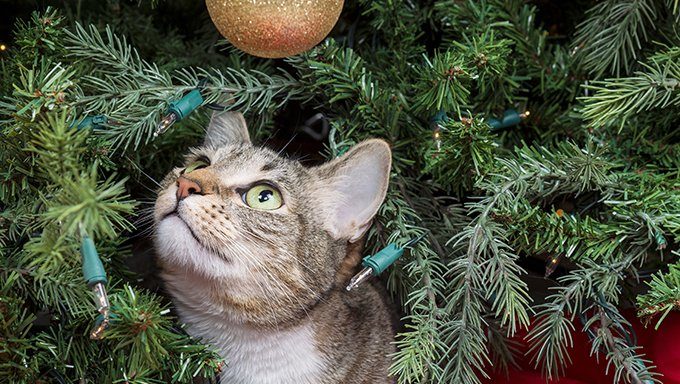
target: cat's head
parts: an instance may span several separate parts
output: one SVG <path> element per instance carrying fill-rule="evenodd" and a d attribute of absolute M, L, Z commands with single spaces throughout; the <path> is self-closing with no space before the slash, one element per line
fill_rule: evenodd
<path fill-rule="evenodd" d="M 197 286 L 206 287 L 206 300 L 219 300 L 220 310 L 240 320 L 257 323 L 275 323 L 300 317 L 332 287 L 343 262 L 348 244 L 360 239 L 369 227 L 385 196 L 389 181 L 391 154 L 388 144 L 381 140 L 369 140 L 359 143 L 343 155 L 320 166 L 307 168 L 268 149 L 257 147 L 251 144 L 243 117 L 236 113 L 214 113 L 209 125 L 203 146 L 192 150 L 184 166 L 173 170 L 164 180 L 156 202 L 154 214 L 156 232 L 155 237 L 159 260 L 169 276 L 192 276 Z"/>

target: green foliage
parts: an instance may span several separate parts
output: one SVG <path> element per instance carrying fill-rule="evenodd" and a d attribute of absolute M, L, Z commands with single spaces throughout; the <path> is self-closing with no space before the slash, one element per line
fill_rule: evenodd
<path fill-rule="evenodd" d="M 247 111 L 251 109 L 261 113 L 273 104 L 273 100 L 280 96 L 282 102 L 295 95 L 294 91 L 283 93 L 296 82 L 290 77 L 270 76 L 258 71 L 250 71 L 228 68 L 223 73 L 215 69 L 189 68 L 177 71 L 174 76 L 141 58 L 136 50 L 127 44 L 126 40 L 115 35 L 108 26 L 105 30 L 105 38 L 93 25 L 87 29 L 77 23 L 74 32 L 69 32 L 66 41 L 69 55 L 78 61 L 85 60 L 90 74 L 82 77 L 81 86 L 83 93 L 73 105 L 83 114 L 90 114 L 94 111 L 111 119 L 104 134 L 112 138 L 115 147 L 121 146 L 125 149 L 129 147 L 137 148 L 141 145 L 148 143 L 160 120 L 160 116 L 166 112 L 170 102 L 180 98 L 187 92 L 198 87 L 203 80 L 207 83 L 201 87 L 204 97 L 204 104 L 219 102 L 231 108 Z"/>
<path fill-rule="evenodd" d="M 459 122 L 452 119 L 446 119 L 435 133 L 434 141 L 438 139 L 441 143 L 426 151 L 425 156 L 426 166 L 424 171 L 431 173 L 437 182 L 441 185 L 446 186 L 459 194 L 472 188 L 475 181 L 488 172 L 493 164 L 494 151 L 498 144 L 494 141 L 487 124 L 477 119 L 465 119 Z"/>
<path fill-rule="evenodd" d="M 42 59 L 39 65 L 27 68 L 18 62 L 20 83 L 14 85 L 13 96 L 0 104 L 0 113 L 5 116 L 16 116 L 32 121 L 42 112 L 51 110 L 62 105 L 66 99 L 68 90 L 74 85 L 70 78 L 75 74 L 58 64 L 54 64 L 46 59 Z"/>
<path fill-rule="evenodd" d="M 471 77 L 470 73 L 463 67 L 464 57 L 460 56 L 457 51 L 449 50 L 441 54 L 436 54 L 431 61 L 428 57 L 424 57 L 425 64 L 418 71 L 420 77 L 415 90 L 418 94 L 422 95 L 416 102 L 414 109 L 419 112 L 433 115 L 440 110 L 451 108 L 455 111 L 457 116 L 461 117 L 461 105 L 467 104 L 469 94 L 468 83 Z"/>
<path fill-rule="evenodd" d="M 122 353 L 121 357 L 127 356 L 125 362 L 128 372 L 140 373 L 146 371 L 150 377 L 157 377 L 159 372 L 169 364 L 173 373 L 172 383 L 192 380 L 196 372 L 188 372 L 189 367 L 198 370 L 214 371 L 219 363 L 218 359 L 205 347 L 187 345 L 187 337 L 173 330 L 173 319 L 166 314 L 170 311 L 160 304 L 157 296 L 141 292 L 135 292 L 132 287 L 126 285 L 111 297 L 111 303 L 114 309 L 111 327 L 106 333 L 105 338 L 112 347 L 114 353 Z M 189 361 L 184 358 L 175 362 L 171 354 L 190 352 L 196 361 Z"/>
<path fill-rule="evenodd" d="M 638 314 L 641 317 L 645 317 L 648 322 L 655 316 L 661 315 L 656 323 L 655 328 L 658 329 L 664 319 L 671 311 L 680 309 L 680 264 L 676 263 L 670 265 L 667 273 L 660 272 L 652 277 L 652 280 L 647 283 L 650 289 L 648 293 L 637 296 L 637 304 L 639 309 Z"/>
<path fill-rule="evenodd" d="M 587 12 L 589 17 L 578 26 L 578 33 L 573 43 L 574 48 L 583 59 L 585 68 L 597 77 L 601 77 L 604 73 L 610 73 L 617 76 L 628 73 L 644 44 L 648 41 L 650 32 L 654 32 L 658 15 L 653 1 L 643 0 L 631 0 L 627 1 L 607 1 L 597 4 Z"/>
<path fill-rule="evenodd" d="M 42 59 L 41 56 L 53 56 L 63 53 L 63 42 L 64 34 L 63 25 L 65 21 L 63 17 L 58 10 L 48 6 L 43 13 L 34 12 L 31 16 L 30 21 L 18 20 L 15 25 L 15 42 L 19 48 L 18 53 L 20 56 L 17 61 L 24 62 L 31 62 Z"/>
<path fill-rule="evenodd" d="M 5 378 L 19 380 L 29 375 L 31 370 L 36 368 L 32 362 L 30 368 L 26 363 L 31 360 L 31 353 L 34 348 L 29 334 L 35 315 L 29 312 L 27 308 L 23 307 L 22 298 L 16 295 L 12 285 L 20 278 L 18 273 L 3 274 L 0 289 L 0 352 L 0 369 Z"/>
<path fill-rule="evenodd" d="M 388 273 L 386 287 L 402 306 L 404 327 L 398 333 L 391 371 L 399 383 L 479 383 L 495 369 L 507 369 L 517 356 L 511 337 L 529 327 L 530 357 L 552 379 L 568 370 L 574 332 L 586 332 L 591 340 L 591 353 L 604 356 L 619 382 L 657 380 L 652 365 L 628 335 L 630 326 L 616 308 L 624 301 L 637 300 L 640 317 L 663 320 L 678 304 L 680 224 L 680 184 L 677 123 L 680 119 L 680 39 L 674 28 L 679 2 L 604 1 L 583 15 L 580 9 L 555 16 L 548 10 L 513 0 L 405 2 L 364 0 L 348 6 L 334 37 L 305 53 L 282 61 L 260 60 L 241 54 L 220 39 L 209 21 L 189 33 L 163 23 L 168 13 L 177 12 L 193 26 L 186 13 L 196 11 L 191 4 L 151 2 L 153 9 L 114 2 L 96 9 L 77 8 L 63 13 L 78 18 L 71 21 L 52 8 L 17 23 L 12 55 L 1 56 L 0 155 L 0 375 L 20 384 L 49 379 L 71 382 L 188 383 L 200 377 L 212 377 L 222 364 L 210 347 L 188 337 L 177 325 L 161 298 L 138 287 L 122 262 L 129 251 L 125 242 L 149 229 L 129 223 L 154 192 L 148 181 L 163 175 L 189 146 L 200 141 L 208 115 L 203 107 L 158 137 L 153 134 L 169 103 L 198 87 L 207 103 L 244 111 L 260 140 L 272 136 L 276 112 L 293 110 L 301 101 L 304 111 L 322 112 L 331 122 L 326 155 L 333 158 L 364 138 L 381 137 L 389 141 L 394 155 L 390 189 L 367 240 L 368 251 L 426 234 Z M 102 341 L 86 339 L 95 314 L 89 290 L 81 280 L 79 248 L 81 230 L 92 235 L 109 275 L 113 317 Z M 565 259 L 558 278 L 549 278 L 553 295 L 529 291 L 531 278 L 547 279 L 545 271 L 531 270 L 526 259 Z M 492 131 L 486 121 L 508 109 L 530 110 L 530 117 L 504 132 Z M 78 130 L 70 126 L 85 116 L 106 115 L 105 126 Z M 569 28 L 551 24 L 557 18 L 578 27 L 575 39 L 568 38 Z M 647 292 L 637 296 L 622 287 L 647 282 Z"/>
<path fill-rule="evenodd" d="M 139 202 L 130 199 L 129 178 L 117 176 L 118 159 L 112 156 L 115 140 L 102 139 L 89 130 L 72 128 L 71 123 L 82 110 L 78 103 L 82 100 L 85 75 L 94 73 L 91 67 L 67 60 L 61 47 L 67 42 L 63 17 L 49 8 L 44 14 L 35 13 L 30 23 L 19 22 L 17 26 L 16 55 L 11 56 L 13 85 L 11 93 L 3 94 L 0 106 L 3 122 L 0 139 L 1 174 L 0 191 L 0 289 L 0 377 L 14 383 L 32 383 L 47 380 L 113 383 L 125 378 L 137 383 L 191 382 L 194 377 L 212 377 L 221 364 L 218 356 L 207 347 L 190 338 L 178 328 L 156 296 L 133 291 L 129 286 L 124 290 L 115 289 L 129 276 L 121 261 L 128 255 L 122 234 L 133 229 L 129 220 Z M 109 336 L 98 342 L 86 338 L 95 312 L 90 291 L 82 277 L 79 244 L 83 231 L 95 238 L 102 261 L 108 271 L 115 318 Z M 149 313 L 150 330 L 131 335 L 142 313 Z"/>
<path fill-rule="evenodd" d="M 642 70 L 636 72 L 634 77 L 625 77 L 593 82 L 587 89 L 594 91 L 593 95 L 582 98 L 585 104 L 583 111 L 583 117 L 596 127 L 606 124 L 616 124 L 620 127 L 626 124 L 628 120 L 642 113 L 656 112 L 667 107 L 680 105 L 680 48 L 676 47 L 667 51 L 657 53 L 649 58 L 649 64 L 641 63 Z"/>

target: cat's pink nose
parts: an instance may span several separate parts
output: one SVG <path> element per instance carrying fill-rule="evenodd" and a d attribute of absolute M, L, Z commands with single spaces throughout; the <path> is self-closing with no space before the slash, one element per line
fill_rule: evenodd
<path fill-rule="evenodd" d="M 178 201 L 180 201 L 192 194 L 201 194 L 202 190 L 199 184 L 196 182 L 187 178 L 180 176 L 177 180 L 177 197 Z"/>

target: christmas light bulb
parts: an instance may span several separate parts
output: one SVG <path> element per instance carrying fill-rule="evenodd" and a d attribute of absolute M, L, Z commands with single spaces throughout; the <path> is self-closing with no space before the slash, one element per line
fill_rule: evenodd
<path fill-rule="evenodd" d="M 657 250 L 664 250 L 667 246 L 667 242 L 661 231 L 657 231 L 654 236 L 657 244 Z"/>
<path fill-rule="evenodd" d="M 95 304 L 97 308 L 97 311 L 101 313 L 109 308 L 109 303 L 107 293 L 105 288 L 102 283 L 97 283 L 92 286 L 92 290 L 95 295 Z"/>
<path fill-rule="evenodd" d="M 95 305 L 100 315 L 97 320 L 93 329 L 90 333 L 90 337 L 93 339 L 100 339 L 103 337 L 103 333 L 108 327 L 110 318 L 109 315 L 109 310 L 110 306 L 106 290 L 103 283 L 100 282 L 93 285 L 91 288 L 95 296 Z"/>
<path fill-rule="evenodd" d="M 492 130 L 497 130 L 511 127 L 519 124 L 523 120 L 527 118 L 531 112 L 527 111 L 520 113 L 513 109 L 509 109 L 504 112 L 502 119 L 491 118 L 486 122 L 491 126 Z"/>
<path fill-rule="evenodd" d="M 204 100 L 199 90 L 194 88 L 180 99 L 170 103 L 167 113 L 159 123 L 153 137 L 157 137 L 165 131 L 176 122 L 187 116 L 202 104 Z"/>
<path fill-rule="evenodd" d="M 349 291 L 356 287 L 363 282 L 372 276 L 373 276 L 373 271 L 372 269 L 368 267 L 364 267 L 359 273 L 352 277 L 349 283 L 346 288 L 347 291 Z"/>
<path fill-rule="evenodd" d="M 549 277 L 557 268 L 561 259 L 561 254 L 555 256 L 549 257 L 546 263 L 545 268 L 545 273 L 544 277 Z"/>
<path fill-rule="evenodd" d="M 438 152 L 442 151 L 441 150 L 441 142 L 442 144 L 441 137 L 441 130 L 439 126 L 437 126 L 434 131 L 433 136 L 437 149 Z"/>
<path fill-rule="evenodd" d="M 172 125 L 178 120 L 178 116 L 174 112 L 170 112 L 170 113 L 163 117 L 163 118 L 157 126 L 157 128 L 153 135 L 156 137 L 163 133 Z"/>

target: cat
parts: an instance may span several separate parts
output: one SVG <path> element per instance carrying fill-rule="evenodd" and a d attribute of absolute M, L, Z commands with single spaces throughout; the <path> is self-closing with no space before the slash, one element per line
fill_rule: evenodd
<path fill-rule="evenodd" d="M 385 141 L 373 139 L 360 142 L 343 155 L 320 166 L 307 168 L 270 150 L 252 146 L 243 115 L 233 112 L 217 112 L 212 115 L 202 147 L 192 150 L 183 168 L 176 168 L 163 180 L 154 209 L 155 243 L 165 284 L 189 333 L 214 346 L 226 362 L 220 375 L 222 384 L 276 384 L 394 383 L 387 371 L 394 348 L 393 312 L 377 284 L 365 284 L 349 292 L 344 289 L 361 258 L 361 241 L 386 195 L 391 165 L 391 150 Z"/>

